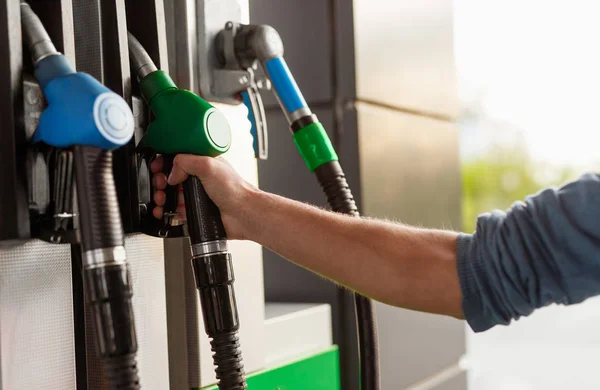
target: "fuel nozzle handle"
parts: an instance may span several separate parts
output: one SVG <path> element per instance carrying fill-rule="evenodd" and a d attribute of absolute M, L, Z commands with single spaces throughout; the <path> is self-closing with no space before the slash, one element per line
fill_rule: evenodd
<path fill-rule="evenodd" d="M 220 390 L 242 390 L 247 388 L 238 334 L 239 320 L 234 290 L 234 280 L 232 259 L 227 246 L 227 238 L 219 210 L 206 192 L 198 177 L 190 176 L 183 184 L 186 214 L 192 254 L 191 264 L 199 294 L 206 332 L 211 341 L 213 360 Z M 137 72 L 141 93 L 156 117 L 140 142 L 140 147 L 165 155 L 173 155 L 183 153 L 215 157 L 227 151 L 231 143 L 231 131 L 227 120 L 224 115 L 207 102 L 190 91 L 178 89 L 172 79 L 162 70 L 146 71 L 153 68 L 147 64 L 152 62 L 134 36 L 129 34 L 130 59 Z"/>
<path fill-rule="evenodd" d="M 36 63 L 48 55 L 56 54 L 60 54 L 56 49 L 43 25 L 37 15 L 33 11 L 26 1 L 21 1 L 20 5 L 24 39 L 29 49 L 33 63 Z"/>

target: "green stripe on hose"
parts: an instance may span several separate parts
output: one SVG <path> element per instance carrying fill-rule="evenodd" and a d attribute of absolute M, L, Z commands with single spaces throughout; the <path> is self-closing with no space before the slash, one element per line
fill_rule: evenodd
<path fill-rule="evenodd" d="M 323 164 L 332 161 L 337 161 L 338 157 L 328 136 L 322 124 L 318 122 L 308 125 L 293 134 L 294 141 L 301 155 L 311 172 Z"/>

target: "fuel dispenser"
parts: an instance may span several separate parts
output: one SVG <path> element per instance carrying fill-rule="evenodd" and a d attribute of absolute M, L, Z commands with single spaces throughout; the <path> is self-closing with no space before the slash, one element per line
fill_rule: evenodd
<path fill-rule="evenodd" d="M 163 156 L 166 172 L 175 154 L 183 152 L 217 157 L 228 150 L 233 138 L 227 119 L 206 100 L 238 105 L 246 103 L 256 158 L 267 158 L 268 146 L 265 115 L 259 90 L 273 88 L 291 127 L 294 141 L 311 171 L 315 173 L 333 210 L 353 215 L 359 214 L 332 146 L 322 126 L 309 109 L 283 59 L 283 45 L 276 32 L 267 26 L 254 26 L 236 23 L 235 6 L 222 9 L 220 18 L 210 19 L 199 6 L 197 18 L 214 24 L 198 36 L 197 50 L 205 54 L 196 69 L 184 64 L 189 74 L 200 79 L 177 82 L 203 96 L 178 88 L 167 72 L 163 8 L 172 6 L 161 1 L 116 0 L 109 2 L 71 1 L 44 2 L 62 10 L 66 21 L 74 16 L 68 12 L 84 14 L 88 4 L 97 3 L 104 30 L 114 32 L 114 37 L 97 36 L 94 48 L 81 43 L 96 32 L 92 27 L 74 37 L 81 47 L 90 49 L 75 61 L 57 52 L 41 21 L 23 0 L 16 12 L 21 12 L 26 54 L 32 58 L 33 68 L 25 66 L 23 89 L 25 106 L 19 104 L 17 95 L 8 95 L 8 111 L 0 107 L 0 119 L 14 127 L 9 131 L 0 130 L 10 146 L 0 156 L 0 162 L 6 162 L 10 190 L 0 185 L 0 199 L 8 205 L 0 210 L 6 223 L 0 224 L 0 240 L 39 238 L 51 244 L 72 244 L 73 258 L 80 257 L 83 278 L 73 277 L 73 300 L 77 300 L 77 284 L 83 287 L 89 324 L 82 324 L 82 311 L 74 313 L 77 388 L 139 389 L 138 364 L 166 351 L 166 342 L 158 349 L 148 348 L 149 328 L 167 325 L 153 322 L 152 314 L 145 313 L 136 288 L 137 305 L 133 292 L 134 281 L 127 258 L 125 234 L 143 233 L 158 238 L 190 238 L 191 265 L 184 269 L 186 279 L 193 275 L 206 332 L 210 338 L 219 390 L 247 388 L 242 352 L 247 357 L 253 350 L 240 343 L 240 323 L 244 322 L 236 303 L 231 248 L 239 243 L 228 243 L 219 213 L 197 178 L 191 178 L 180 188 L 169 188 L 163 220 L 152 217 L 152 189 L 148 165 L 157 154 Z M 362 389 L 378 389 L 377 342 L 373 314 L 369 299 L 356 296 L 360 332 Z M 79 69 L 107 66 L 95 58 L 104 52 L 130 57 L 134 94 L 128 81 L 129 69 L 121 58 L 98 74 L 118 74 L 113 78 L 75 72 L 73 61 Z M 73 43 L 73 32 L 67 24 L 46 24 L 53 37 L 58 30 Z M 180 189 L 185 197 L 187 220 L 180 219 L 175 211 Z M 186 314 L 187 331 L 193 333 L 198 307 L 191 307 Z M 146 273 L 140 284 L 151 290 L 163 275 L 151 280 Z M 9 61 L 13 74 L 11 91 L 22 90 L 14 81 L 21 70 Z M 14 39 L 5 54 L 10 58 L 21 56 Z M 93 342 L 77 335 L 77 326 L 85 327 L 86 336 L 95 335 Z M 104 379 L 94 379 L 98 355 Z M 185 27 L 168 22 L 165 28 L 183 31 Z M 185 386 L 202 386 L 184 376 Z M 93 358 L 78 349 L 83 343 Z M 152 377 L 153 372 L 141 370 L 141 376 Z M 181 303 L 166 296 L 172 307 Z M 335 372 L 336 360 L 327 363 Z M 181 362 L 170 360 L 169 369 Z M 182 80 L 181 69 L 176 70 L 178 80 Z M 264 77 L 258 69 L 258 64 L 265 69 Z M 251 365 L 251 372 L 264 366 Z M 178 388 L 173 377 L 170 388 Z M 252 287 L 263 282 L 258 277 Z"/>

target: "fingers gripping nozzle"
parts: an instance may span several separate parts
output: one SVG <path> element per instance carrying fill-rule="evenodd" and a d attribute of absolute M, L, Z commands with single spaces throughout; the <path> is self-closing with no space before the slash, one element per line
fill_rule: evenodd
<path fill-rule="evenodd" d="M 180 153 L 200 155 L 215 157 L 227 151 L 231 143 L 231 130 L 227 120 L 222 113 L 201 98 L 189 91 L 178 89 L 168 75 L 159 69 L 143 77 L 140 81 L 141 92 L 154 114 L 154 120 L 148 127 L 139 144 L 140 150 L 150 155 L 162 154 L 163 160 L 163 171 L 167 176 L 172 168 L 174 156 Z M 148 232 L 156 231 L 159 237 L 177 237 L 183 234 L 183 221 L 177 210 L 178 204 L 179 187 L 167 185 L 165 189 L 166 201 L 163 207 L 163 220 L 159 221 L 150 214 L 146 217 L 145 225 Z M 189 227 L 190 220 L 189 214 L 186 218 Z"/>

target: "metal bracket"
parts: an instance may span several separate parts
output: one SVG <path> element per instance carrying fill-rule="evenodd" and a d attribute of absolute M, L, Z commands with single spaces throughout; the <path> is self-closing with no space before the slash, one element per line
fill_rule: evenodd
<path fill-rule="evenodd" d="M 240 104 L 239 99 L 230 92 L 236 82 L 230 84 L 224 78 L 218 83 L 225 85 L 225 94 L 213 88 L 215 77 L 222 77 L 215 74 L 215 70 L 222 68 L 222 62 L 217 56 L 215 48 L 215 38 L 229 20 L 238 23 L 246 21 L 248 17 L 239 0 L 173 0 L 165 3 L 165 16 L 167 20 L 167 26 L 178 26 L 178 28 L 167 29 L 167 39 L 170 50 L 170 60 L 171 73 L 180 88 L 188 89 L 200 95 L 208 101 L 232 104 Z M 234 79 L 238 80 L 243 76 L 240 72 Z"/>

